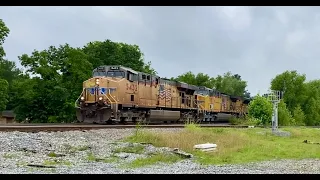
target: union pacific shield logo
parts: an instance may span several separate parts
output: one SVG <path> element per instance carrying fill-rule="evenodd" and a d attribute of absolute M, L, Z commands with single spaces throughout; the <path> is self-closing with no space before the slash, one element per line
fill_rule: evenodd
<path fill-rule="evenodd" d="M 94 88 L 88 88 L 88 92 L 93 95 L 94 95 Z"/>
<path fill-rule="evenodd" d="M 106 88 L 100 88 L 100 94 L 106 94 Z"/>

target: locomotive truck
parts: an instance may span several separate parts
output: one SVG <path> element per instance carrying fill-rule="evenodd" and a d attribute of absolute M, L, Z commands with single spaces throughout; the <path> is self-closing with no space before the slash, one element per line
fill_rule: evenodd
<path fill-rule="evenodd" d="M 150 123 L 177 123 L 194 122 L 201 123 L 218 121 L 218 117 L 228 116 L 243 116 L 247 114 L 247 109 L 249 100 L 225 94 L 213 89 L 191 85 L 183 82 L 175 81 L 159 77 L 159 76 L 136 71 L 130 68 L 118 65 L 100 66 L 94 69 L 91 78 L 83 82 L 83 90 L 75 104 L 77 113 L 77 119 L 79 122 L 100 124 L 111 123 L 125 123 L 130 122 L 135 123 L 139 122 Z"/>

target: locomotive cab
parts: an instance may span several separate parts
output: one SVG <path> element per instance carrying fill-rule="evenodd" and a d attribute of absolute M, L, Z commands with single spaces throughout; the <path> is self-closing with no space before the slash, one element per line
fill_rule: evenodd
<path fill-rule="evenodd" d="M 89 79 L 83 83 L 83 90 L 82 95 L 80 99 L 80 102 L 91 103 L 101 103 L 102 101 L 106 104 L 110 104 L 112 100 L 110 98 L 114 97 L 116 95 L 113 95 L 116 90 L 119 81 L 120 81 L 125 78 L 125 71 L 121 70 L 119 66 L 113 66 L 109 67 L 107 66 L 103 66 L 97 68 L 93 70 L 93 77 Z"/>

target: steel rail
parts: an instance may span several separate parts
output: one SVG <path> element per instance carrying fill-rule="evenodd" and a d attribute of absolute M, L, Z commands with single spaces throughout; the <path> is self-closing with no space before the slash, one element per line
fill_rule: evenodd
<path fill-rule="evenodd" d="M 140 126 L 134 125 L 91 125 L 69 124 L 49 124 L 51 125 L 45 124 L 17 124 L 13 125 L 11 124 L 7 124 L 5 125 L 0 125 L 0 131 L 6 131 L 4 132 L 13 131 L 30 132 L 51 131 L 67 131 L 84 130 L 105 129 L 116 129 L 137 128 L 184 128 L 185 126 L 184 124 L 180 124 L 160 125 L 138 125 Z M 248 128 L 248 126 L 239 125 L 217 124 L 199 124 L 199 127 L 214 128 Z"/>

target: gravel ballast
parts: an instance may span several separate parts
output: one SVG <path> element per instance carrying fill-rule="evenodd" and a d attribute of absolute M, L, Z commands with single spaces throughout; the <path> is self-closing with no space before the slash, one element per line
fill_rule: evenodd
<path fill-rule="evenodd" d="M 117 174 L 121 173 L 138 174 L 144 173 L 151 174 L 161 173 L 170 174 L 211 174 L 240 173 L 249 174 L 292 173 L 320 173 L 320 161 L 311 159 L 303 160 L 292 160 L 270 161 L 255 163 L 251 163 L 243 165 L 202 166 L 191 159 L 185 159 L 172 164 L 161 163 L 144 167 L 132 168 L 124 166 L 138 158 L 144 158 L 159 152 L 164 153 L 171 153 L 170 148 L 157 148 L 150 145 L 143 145 L 144 151 L 137 153 L 123 152 L 119 150 L 128 147 L 138 147 L 134 149 L 138 152 L 140 144 L 133 144 L 118 141 L 134 133 L 135 129 L 105 129 L 103 130 L 79 131 L 26 133 L 24 132 L 0 132 L 0 174 L 34 173 L 91 174 Z M 179 129 L 150 129 L 150 131 L 178 131 Z M 33 166 L 44 166 L 42 167 L 31 167 Z"/>

